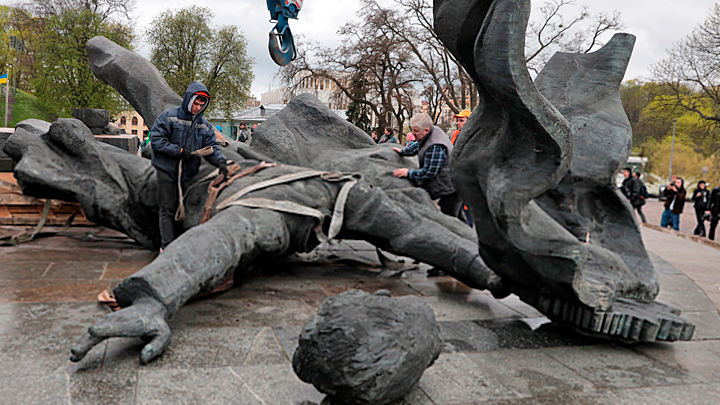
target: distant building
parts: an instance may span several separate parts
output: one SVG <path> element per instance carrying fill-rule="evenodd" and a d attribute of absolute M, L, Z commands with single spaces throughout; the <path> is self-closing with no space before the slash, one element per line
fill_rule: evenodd
<path fill-rule="evenodd" d="M 249 109 L 253 108 L 258 107 L 263 104 L 263 103 L 254 96 L 250 96 L 246 102 L 245 109 Z"/>
<path fill-rule="evenodd" d="M 133 110 L 121 112 L 115 120 L 115 124 L 117 125 L 128 134 L 136 135 L 142 141 L 149 132 L 149 128 L 145 125 L 144 120 L 140 114 Z"/>
<path fill-rule="evenodd" d="M 249 130 L 253 124 L 262 124 L 270 117 L 286 107 L 286 104 L 263 104 L 258 107 L 249 109 L 241 112 L 233 116 L 231 120 L 227 120 L 222 118 L 207 118 L 211 125 L 222 127 L 222 134 L 229 135 L 232 139 L 236 139 L 239 128 L 241 123 L 245 123 Z M 346 110 L 334 110 L 334 112 L 343 119 L 347 119 Z"/>
<path fill-rule="evenodd" d="M 349 98 L 345 94 L 338 91 L 337 83 L 330 79 L 313 76 L 308 72 L 300 72 L 295 77 L 295 84 L 292 88 L 286 87 L 281 87 L 273 89 L 261 94 L 262 104 L 286 104 L 296 95 L 306 93 L 312 94 L 331 109 L 336 110 L 346 110 L 350 102 Z M 348 86 L 347 79 L 340 79 L 343 86 Z"/>

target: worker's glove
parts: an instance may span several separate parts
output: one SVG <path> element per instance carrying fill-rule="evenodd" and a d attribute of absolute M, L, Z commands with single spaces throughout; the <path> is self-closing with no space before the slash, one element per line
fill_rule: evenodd
<path fill-rule="evenodd" d="M 227 180 L 228 174 L 228 170 L 226 160 L 225 162 L 224 160 L 219 162 L 218 167 L 221 175 L 222 174 L 223 176 L 223 181 Z"/>
<path fill-rule="evenodd" d="M 185 161 L 189 160 L 193 158 L 192 152 L 190 150 L 186 149 L 183 148 L 181 151 L 181 159 Z"/>

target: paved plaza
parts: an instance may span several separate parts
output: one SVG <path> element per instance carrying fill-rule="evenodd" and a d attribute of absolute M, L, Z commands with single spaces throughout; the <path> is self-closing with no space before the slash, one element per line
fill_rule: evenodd
<path fill-rule="evenodd" d="M 380 270 L 374 248 L 363 242 L 339 242 L 324 246 L 311 257 L 321 261 L 313 263 L 296 260 L 257 267 L 239 286 L 225 293 L 189 302 L 171 321 L 174 337 L 166 353 L 148 365 L 138 363 L 142 340 L 114 338 L 97 346 L 78 364 L 69 362 L 70 348 L 86 329 L 110 310 L 94 302 L 99 291 L 112 286 L 154 259 L 154 253 L 143 250 L 122 235 L 97 228 L 75 227 L 61 236 L 43 238 L 13 247 L 0 247 L 0 404 L 264 404 L 331 405 L 324 395 L 298 379 L 292 371 L 291 361 L 301 326 L 312 316 L 325 298 L 353 288 L 372 292 L 385 288 L 397 296 L 416 294 L 433 309 L 441 327 L 444 349 L 438 360 L 425 372 L 418 386 L 401 404 L 708 404 L 720 402 L 720 250 L 663 232 L 642 228 L 643 236 L 662 285 L 659 301 L 678 307 L 697 327 L 693 341 L 670 344 L 621 345 L 585 338 L 555 325 L 513 296 L 497 301 L 488 293 L 471 289 L 448 277 L 426 278 L 426 266 L 400 274 Z M 0 233 L 14 232 L 12 228 L 0 228 Z"/>

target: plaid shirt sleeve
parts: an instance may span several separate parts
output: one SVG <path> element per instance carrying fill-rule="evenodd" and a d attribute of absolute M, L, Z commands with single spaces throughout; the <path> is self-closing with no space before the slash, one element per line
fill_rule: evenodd
<path fill-rule="evenodd" d="M 430 147 L 426 152 L 424 156 L 424 164 L 422 168 L 417 170 L 410 170 L 408 173 L 408 177 L 414 181 L 421 182 L 434 178 L 439 172 L 447 157 L 447 150 L 443 145 L 435 144 Z"/>
<path fill-rule="evenodd" d="M 419 150 L 419 146 L 418 142 L 412 142 L 412 143 L 408 145 L 404 148 L 402 149 L 401 154 L 403 156 L 413 156 L 418 154 Z"/>

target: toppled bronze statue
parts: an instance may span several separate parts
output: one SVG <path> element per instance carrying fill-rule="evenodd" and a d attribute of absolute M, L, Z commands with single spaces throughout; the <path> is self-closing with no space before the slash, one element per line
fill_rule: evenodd
<path fill-rule="evenodd" d="M 219 192 L 209 222 L 200 225 L 213 169 L 205 164 L 186 194 L 184 228 L 188 230 L 167 248 L 155 261 L 121 283 L 114 291 L 122 310 L 108 315 L 90 328 L 73 350 L 72 360 L 79 361 L 95 345 L 110 336 L 141 337 L 148 342 L 140 356 L 145 363 L 162 353 L 172 336 L 167 321 L 192 295 L 210 291 L 233 273 L 243 272 L 254 260 L 310 251 L 328 234 L 347 239 L 364 239 L 383 249 L 431 264 L 473 288 L 488 289 L 498 298 L 513 292 L 555 321 L 570 325 L 582 333 L 626 342 L 689 339 L 695 327 L 677 316 L 680 312 L 653 301 L 659 289 L 630 207 L 612 186 L 612 177 L 629 153 L 631 134 L 617 92 L 634 40 L 630 35 L 617 36 L 599 52 L 586 55 L 557 54 L 533 84 L 524 62 L 523 47 L 529 7 L 528 0 L 435 1 L 436 31 L 477 83 L 483 100 L 463 129 L 455 146 L 453 172 L 458 189 L 478 220 L 477 237 L 460 221 L 440 214 L 425 192 L 392 175 L 392 170 L 408 164 L 389 148 L 377 147 L 369 136 L 340 118 L 312 96 L 300 95 L 256 130 L 251 146 L 230 142 L 222 152 L 244 171 L 267 162 L 278 163 L 238 179 Z M 80 202 L 90 220 L 125 233 L 150 249 L 159 245 L 154 169 L 149 161 L 94 141 L 89 129 L 76 120 L 59 120 L 52 125 L 34 120 L 21 123 L 3 149 L 18 162 L 14 172 L 26 195 Z M 144 59 L 98 36 L 87 43 L 90 67 L 97 77 L 114 86 L 150 124 L 163 110 L 180 104 L 180 97 L 171 91 L 158 71 Z M 258 189 L 252 187 L 283 177 L 301 179 Z"/>
<path fill-rule="evenodd" d="M 337 233 L 338 238 L 366 240 L 385 250 L 432 264 L 474 288 L 490 289 L 499 295 L 507 294 L 500 279 L 480 260 L 475 236 L 468 226 L 439 212 L 424 191 L 415 188 L 409 181 L 392 176 L 393 169 L 408 165 L 390 148 L 379 148 L 366 133 L 343 120 L 313 96 L 301 95 L 256 130 L 252 147 L 232 141 L 222 152 L 243 170 L 257 168 L 256 173 L 238 178 L 218 193 L 210 220 L 200 225 L 215 167 L 204 164 L 186 193 L 184 232 L 156 260 L 114 288 L 115 296 L 122 309 L 103 318 L 85 334 L 80 343 L 73 348 L 73 360 L 78 361 L 96 344 L 110 336 L 141 337 L 148 341 L 140 356 L 144 363 L 161 354 L 172 336 L 167 321 L 190 297 L 210 290 L 236 272 L 243 272 L 254 260 L 310 251 L 323 239 Z M 90 130 L 76 119 L 60 119 L 51 125 L 40 121 L 24 121 L 3 148 L 18 162 L 14 173 L 26 194 L 80 202 L 90 220 L 123 232 L 149 248 L 158 248 L 159 240 L 154 169 L 149 160 L 94 141 Z M 103 38 L 94 38 L 87 44 L 91 67 L 98 77 L 113 84 L 149 122 L 162 111 L 181 102 L 147 60 Z M 273 181 L 295 179 L 259 189 Z M 143 89 L 154 89 L 138 102 Z"/>

